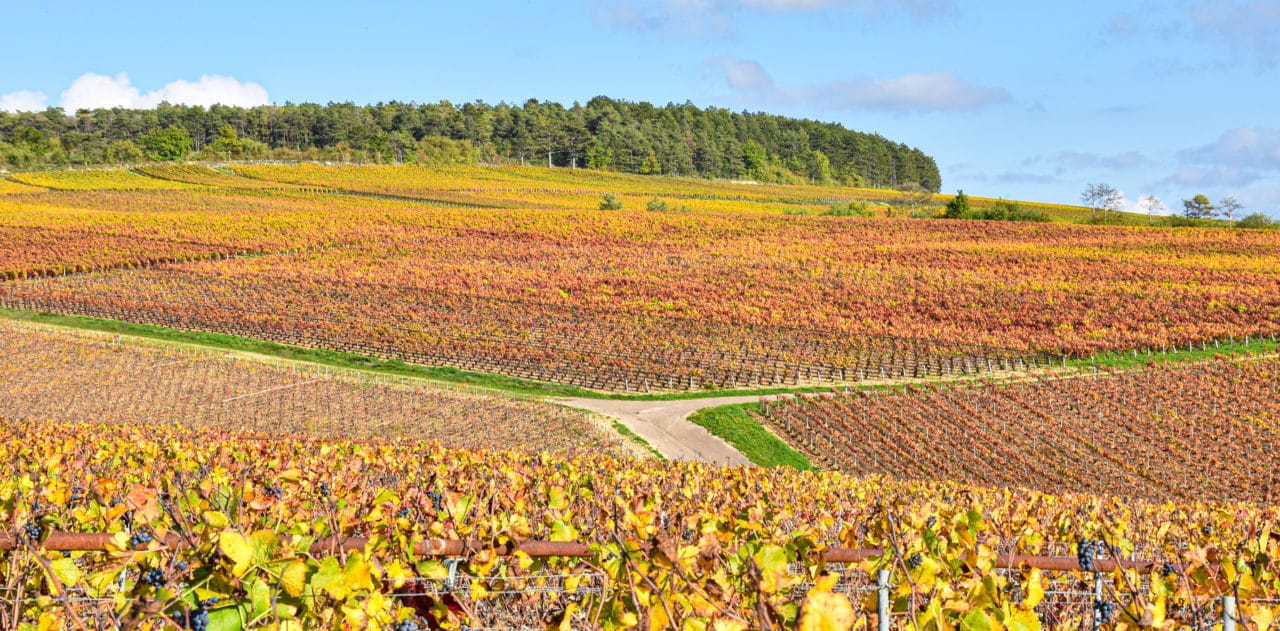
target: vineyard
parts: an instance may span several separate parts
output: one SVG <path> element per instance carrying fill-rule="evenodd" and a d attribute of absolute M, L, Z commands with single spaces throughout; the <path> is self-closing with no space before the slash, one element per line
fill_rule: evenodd
<path fill-rule="evenodd" d="M 238 166 L 221 169 L 189 165 L 19 175 L 54 190 L 0 196 L 0 230 L 32 237 L 2 241 L 0 306 L 94 316 L 245 336 L 623 392 L 806 385 L 1031 370 L 1067 355 L 1179 347 L 1222 339 L 1280 333 L 1280 235 L 1259 231 L 1098 227 L 1073 225 L 802 216 L 785 213 L 800 206 L 819 210 L 857 193 L 852 189 L 764 186 L 556 169 L 457 167 L 432 170 L 410 167 Z M 606 191 L 622 201 L 622 211 L 603 211 L 596 207 Z M 644 209 L 654 197 L 666 199 L 666 213 Z"/>
<path fill-rule="evenodd" d="M 1072 491 L 1155 500 L 1205 498 L 1273 503 L 1280 492 L 1274 461 L 1280 450 L 1280 359 L 1216 360 L 1182 366 L 1152 366 L 1141 370 L 1093 376 L 1043 376 L 1022 382 L 956 386 L 910 386 L 900 391 L 777 397 L 762 402 L 758 417 L 824 465 L 857 475 L 888 475 L 896 478 L 970 480 L 990 486 L 1029 487 L 1055 493 Z"/>
<path fill-rule="evenodd" d="M 561 628 L 829 629 L 1078 628 L 1095 620 L 1119 628 L 1209 628 L 1235 608 L 1239 628 L 1267 630 L 1277 613 L 1275 509 L 1235 503 L 1166 503 L 993 489 L 948 482 L 914 482 L 779 469 L 718 468 L 698 463 L 655 463 L 590 455 L 568 458 L 514 451 L 465 452 L 408 440 L 381 442 L 316 441 L 315 437 L 154 426 L 0 422 L 0 498 L 13 531 L 0 547 L 1 627 L 43 628 Z"/>
<path fill-rule="evenodd" d="M 275 365 L 204 350 L 141 345 L 110 337 L 69 333 L 24 325 L 0 324 L 0 416 L 29 424 L 47 421 L 157 426 L 180 425 L 196 429 L 290 434 L 303 431 L 310 436 L 382 440 L 401 437 L 436 441 L 445 446 L 479 449 L 519 449 L 567 454 L 586 452 L 625 455 L 633 453 L 606 424 L 577 411 L 495 393 L 483 394 L 337 372 L 313 365 Z"/>

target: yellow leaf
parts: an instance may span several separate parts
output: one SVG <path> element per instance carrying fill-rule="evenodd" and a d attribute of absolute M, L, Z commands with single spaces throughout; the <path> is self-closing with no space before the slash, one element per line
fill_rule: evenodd
<path fill-rule="evenodd" d="M 286 593 L 296 598 L 304 593 L 306 584 L 306 564 L 300 560 L 294 560 L 287 565 L 281 573 L 280 583 Z"/>
<path fill-rule="evenodd" d="M 233 530 L 223 530 L 219 536 L 219 546 L 223 554 L 229 558 L 234 564 L 232 571 L 233 576 L 238 578 L 243 576 L 248 570 L 254 560 L 254 548 L 244 536 Z"/>
<path fill-rule="evenodd" d="M 1028 573 L 1024 586 L 1025 596 L 1021 604 L 1022 609 L 1032 610 L 1043 600 L 1044 594 L 1042 571 L 1037 568 L 1033 568 Z"/>
<path fill-rule="evenodd" d="M 851 628 L 855 621 L 855 615 L 853 607 L 847 597 L 841 594 L 836 594 L 825 591 L 811 591 L 805 600 L 799 627 L 800 631 L 844 631 Z"/>
<path fill-rule="evenodd" d="M 1034 611 L 1018 611 L 1006 618 L 1006 626 L 1009 631 L 1040 631 L 1041 627 L 1041 623 L 1039 618 Z"/>
<path fill-rule="evenodd" d="M 344 583 L 349 592 L 361 590 L 372 591 L 374 587 L 370 566 L 364 559 L 361 553 L 355 552 L 348 558 L 346 567 L 344 569 Z"/>

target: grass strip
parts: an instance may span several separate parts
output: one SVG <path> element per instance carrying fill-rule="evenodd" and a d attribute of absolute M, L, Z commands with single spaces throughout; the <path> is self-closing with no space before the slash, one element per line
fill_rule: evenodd
<path fill-rule="evenodd" d="M 742 453 L 754 464 L 764 467 L 788 466 L 801 470 L 815 470 L 808 459 L 766 428 L 749 413 L 760 409 L 756 403 L 712 407 L 699 410 L 690 416 L 689 420 L 721 438 Z"/>

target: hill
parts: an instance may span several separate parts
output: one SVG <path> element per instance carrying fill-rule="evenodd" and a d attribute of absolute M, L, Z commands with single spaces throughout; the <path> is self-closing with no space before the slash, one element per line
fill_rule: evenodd
<path fill-rule="evenodd" d="M 192 155 L 212 159 L 304 159 L 349 162 L 440 164 L 476 162 L 588 167 L 643 174 L 667 174 L 786 183 L 843 184 L 892 188 L 913 184 L 931 192 L 939 190 L 942 182 L 935 160 L 921 151 L 874 134 L 852 131 L 839 124 L 683 104 L 653 105 L 599 97 L 569 107 L 530 99 L 521 105 L 472 103 L 456 106 L 448 101 L 432 104 L 394 102 L 363 106 L 348 103 L 275 105 L 250 108 L 168 106 L 142 110 L 114 109 L 83 110 L 70 117 L 53 108 L 39 113 L 0 113 L 0 167 L 18 168 L 121 163 L 142 159 L 179 160 Z"/>

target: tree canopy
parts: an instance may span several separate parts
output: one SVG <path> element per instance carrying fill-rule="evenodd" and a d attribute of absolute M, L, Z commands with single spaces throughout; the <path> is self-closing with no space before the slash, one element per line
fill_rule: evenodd
<path fill-rule="evenodd" d="M 386 163 L 430 161 L 444 153 L 451 162 L 460 155 L 481 162 L 546 164 L 645 173 L 781 182 L 836 183 L 894 189 L 914 183 L 927 191 L 939 191 L 942 182 L 935 160 L 921 151 L 875 134 L 852 131 L 839 124 L 684 104 L 656 105 L 599 97 L 570 107 L 530 99 L 521 105 L 441 102 L 426 104 L 395 102 L 358 106 L 351 103 L 269 105 L 251 108 L 160 105 L 151 110 L 115 109 L 79 110 L 71 116 L 56 108 L 34 113 L 0 113 L 0 167 L 114 163 L 136 157 L 126 141 L 156 160 L 180 159 L 192 152 L 199 158 L 224 159 L 258 158 L 362 161 Z"/>

